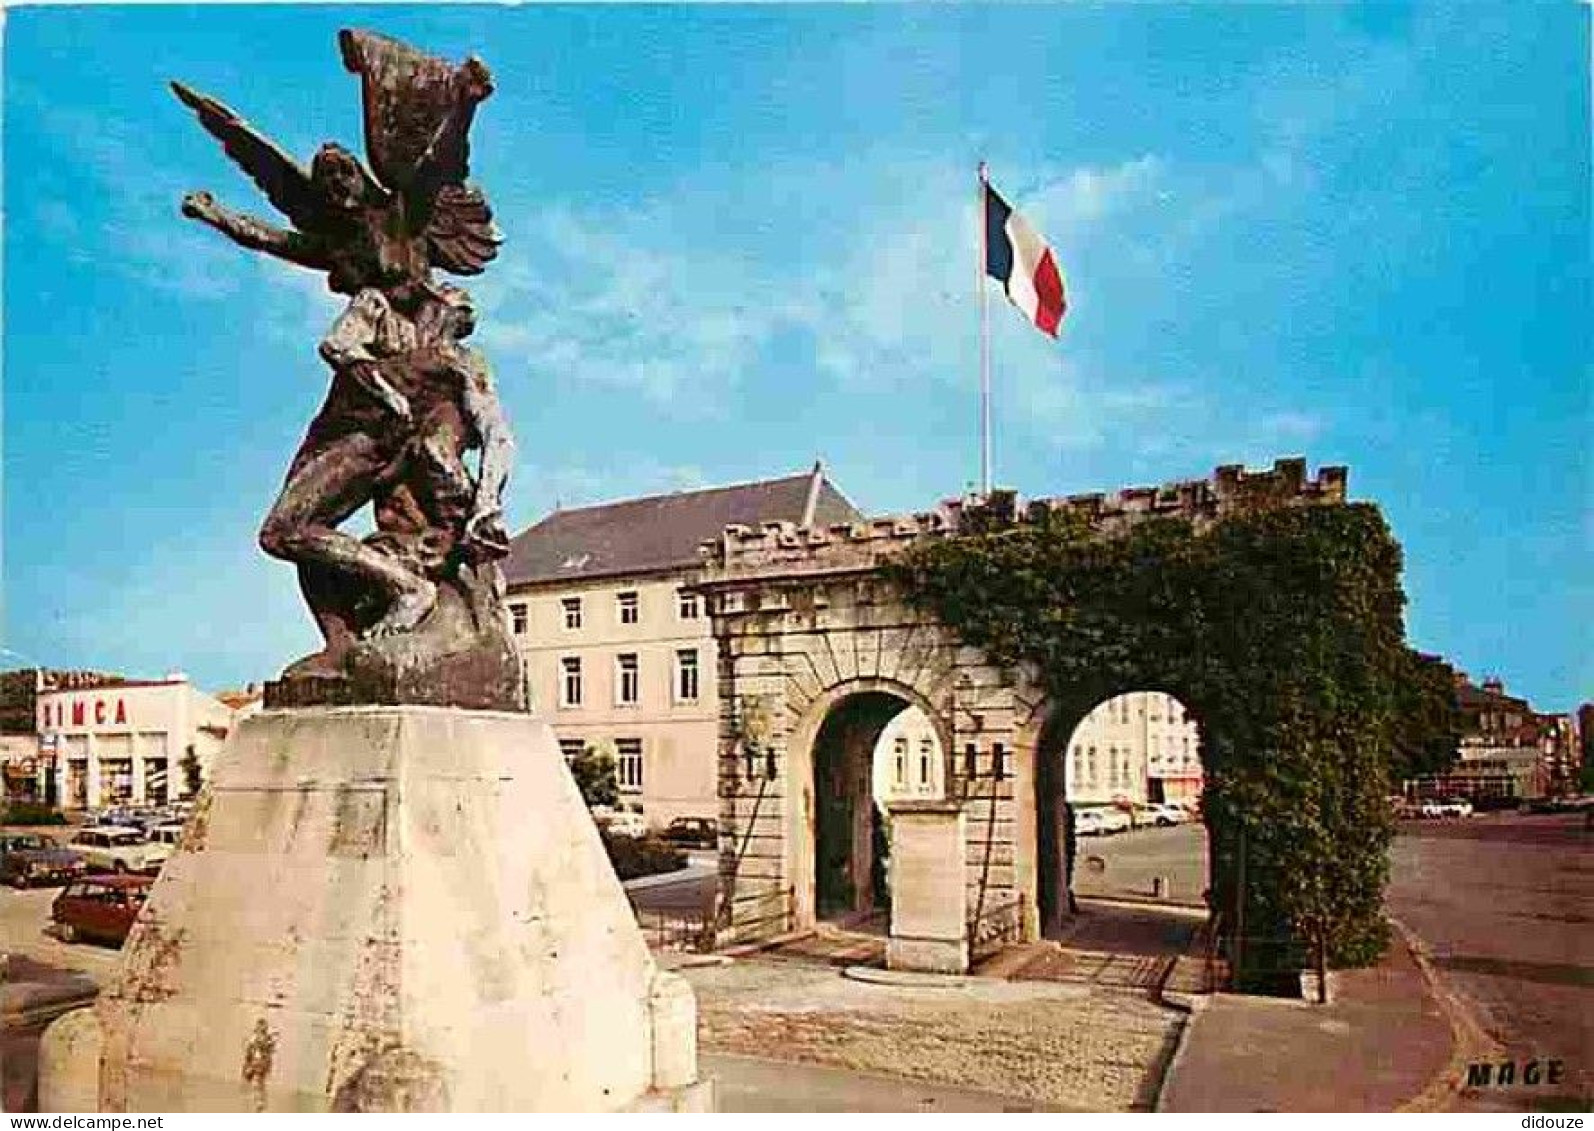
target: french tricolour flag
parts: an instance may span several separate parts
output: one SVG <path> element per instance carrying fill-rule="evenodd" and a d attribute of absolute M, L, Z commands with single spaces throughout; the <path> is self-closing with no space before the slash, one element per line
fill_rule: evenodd
<path fill-rule="evenodd" d="M 987 183 L 984 187 L 984 213 L 987 274 L 1003 283 L 1008 299 L 1040 330 L 1055 338 L 1066 307 L 1063 283 L 1051 250 L 1042 237 Z"/>

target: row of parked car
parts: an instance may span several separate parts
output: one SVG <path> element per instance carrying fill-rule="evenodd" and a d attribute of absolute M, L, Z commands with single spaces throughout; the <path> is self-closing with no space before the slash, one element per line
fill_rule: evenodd
<path fill-rule="evenodd" d="M 1169 827 L 1198 819 L 1198 812 L 1193 803 L 1168 802 L 1160 803 L 1119 802 L 1109 805 L 1076 807 L 1074 813 L 1076 836 L 1105 835 L 1146 827 Z"/>
<path fill-rule="evenodd" d="M 171 821 L 144 829 L 115 825 L 100 825 L 78 828 L 64 842 L 48 835 L 12 833 L 0 837 L 0 881 L 13 887 L 52 886 L 67 883 L 83 875 L 96 872 L 156 874 L 175 849 L 185 825 Z"/>
<path fill-rule="evenodd" d="M 94 823 L 78 828 L 63 839 L 42 833 L 11 833 L 0 836 L 0 882 L 16 887 L 62 886 L 52 905 L 51 916 L 62 941 L 88 939 L 120 945 L 126 937 L 156 875 L 175 850 L 192 807 L 185 804 L 156 809 L 100 811 L 89 815 Z"/>
<path fill-rule="evenodd" d="M 660 838 L 679 847 L 688 848 L 712 848 L 718 845 L 718 827 L 715 819 L 700 817 L 678 817 L 657 833 Z M 649 835 L 649 827 L 642 813 L 599 806 L 591 810 L 595 822 L 601 831 L 610 835 L 640 838 Z"/>
<path fill-rule="evenodd" d="M 1396 818 L 1405 819 L 1421 819 L 1462 818 L 1471 816 L 1474 811 L 1473 805 L 1466 798 L 1429 798 L 1414 801 L 1396 800 L 1394 806 Z"/>

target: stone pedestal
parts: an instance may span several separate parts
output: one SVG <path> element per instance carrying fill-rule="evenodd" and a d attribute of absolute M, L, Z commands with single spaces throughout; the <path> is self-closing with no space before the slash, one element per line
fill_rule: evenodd
<path fill-rule="evenodd" d="M 886 954 L 889 969 L 964 974 L 970 966 L 964 859 L 965 818 L 960 804 L 939 801 L 903 802 L 889 803 L 891 822 L 891 933 Z"/>
<path fill-rule="evenodd" d="M 122 966 L 91 1014 L 47 1035 L 43 1060 L 58 1067 L 40 1091 L 68 1111 L 587 1111 L 704 1106 L 710 1092 L 696 1080 L 695 1003 L 685 982 L 657 970 L 548 726 L 531 716 L 422 707 L 355 707 L 268 711 L 243 721 L 222 756 L 181 845 L 159 879 L 124 951 Z M 97 1071 L 81 1072 L 84 1057 L 97 1061 Z"/>

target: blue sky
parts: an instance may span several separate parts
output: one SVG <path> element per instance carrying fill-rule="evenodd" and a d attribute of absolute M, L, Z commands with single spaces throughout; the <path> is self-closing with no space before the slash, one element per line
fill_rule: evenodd
<path fill-rule="evenodd" d="M 6 13 L 4 55 L 4 647 L 40 663 L 154 675 L 180 667 L 211 688 L 267 678 L 315 642 L 288 567 L 257 552 L 253 535 L 327 382 L 313 346 L 339 307 L 314 275 L 248 255 L 176 214 L 182 192 L 205 186 L 226 203 L 267 214 L 270 209 L 164 88 L 173 76 L 221 98 L 304 160 L 323 139 L 359 142 L 358 90 L 335 54 L 336 28 L 368 25 L 456 59 L 474 49 L 493 67 L 499 88 L 477 118 L 474 171 L 509 237 L 500 260 L 472 287 L 485 311 L 478 340 L 493 364 L 521 446 L 508 509 L 518 531 L 553 507 L 794 472 L 822 456 L 842 490 L 869 511 L 924 510 L 977 477 L 978 317 L 974 286 L 974 166 L 983 156 L 999 189 L 1053 242 L 1072 306 L 1057 344 L 992 297 L 997 481 L 1032 497 L 1204 476 L 1220 462 L 1264 466 L 1281 454 L 1350 465 L 1352 495 L 1381 504 L 1406 552 L 1412 641 L 1558 710 L 1594 696 L 1590 328 L 1589 10 L 1579 5 L 1467 5 L 1444 11 L 1389 6 L 263 7 L 19 8 Z"/>

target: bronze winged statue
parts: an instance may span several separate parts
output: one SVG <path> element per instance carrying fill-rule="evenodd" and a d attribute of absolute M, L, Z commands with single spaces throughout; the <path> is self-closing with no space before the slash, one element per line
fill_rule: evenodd
<path fill-rule="evenodd" d="M 458 275 L 478 275 L 496 255 L 501 241 L 484 195 L 469 182 L 469 131 L 478 105 L 492 93 L 491 73 L 474 57 L 456 66 L 371 32 L 344 30 L 338 36 L 344 65 L 361 79 L 368 167 L 337 143 L 324 143 L 306 170 L 224 104 L 175 81 L 171 88 L 292 225 L 285 229 L 221 206 L 207 193 L 189 193 L 181 209 L 243 246 L 325 274 L 330 290 L 351 297 L 319 347 L 334 376 L 325 402 L 310 426 L 259 534 L 264 550 L 297 566 L 302 591 L 326 643 L 268 687 L 268 703 L 281 706 L 353 702 L 423 702 L 519 709 L 524 701 L 518 660 L 503 624 L 501 559 L 509 551 L 500 502 L 514 450 L 486 362 L 463 341 L 475 328 L 475 309 L 467 292 L 434 279 L 434 268 Z M 362 540 L 337 528 L 366 505 L 373 505 L 377 531 Z M 464 457 L 480 452 L 474 473 Z"/>

